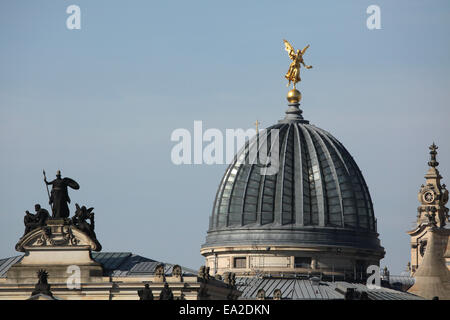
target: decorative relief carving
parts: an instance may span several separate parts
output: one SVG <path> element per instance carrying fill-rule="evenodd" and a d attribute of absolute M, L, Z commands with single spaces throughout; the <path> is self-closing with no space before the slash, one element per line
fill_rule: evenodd
<path fill-rule="evenodd" d="M 155 269 L 155 281 L 164 282 L 165 282 L 165 268 L 164 264 L 158 264 Z"/>
<path fill-rule="evenodd" d="M 231 272 L 225 272 L 223 275 L 224 282 L 230 286 L 233 287 L 235 287 L 236 283 L 236 274 Z"/>
<path fill-rule="evenodd" d="M 55 225 L 47 226 L 36 229 L 20 239 L 16 246 L 16 250 L 23 252 L 25 251 L 24 247 L 34 247 L 57 246 L 91 246 L 91 250 L 98 250 L 99 248 L 96 242 L 72 225 L 66 224 L 57 224 Z"/>
<path fill-rule="evenodd" d="M 172 269 L 172 276 L 177 278 L 181 281 L 183 281 L 182 273 L 182 269 L 180 265 L 174 265 Z"/>
<path fill-rule="evenodd" d="M 275 289 L 273 295 L 273 300 L 281 300 L 282 298 L 282 293 L 280 289 Z"/>
<path fill-rule="evenodd" d="M 200 267 L 198 273 L 198 277 L 204 281 L 208 281 L 210 277 L 209 271 L 210 273 L 210 268 L 203 265 L 203 266 Z"/>
<path fill-rule="evenodd" d="M 265 290 L 263 289 L 259 289 L 257 293 L 257 300 L 265 300 L 266 298 L 265 294 Z"/>
<path fill-rule="evenodd" d="M 78 245 L 80 242 L 80 240 L 75 237 L 70 227 L 66 227 L 64 228 L 63 229 L 63 237 L 67 242 L 67 244 L 74 245 Z"/>
<path fill-rule="evenodd" d="M 51 230 L 49 227 L 44 227 L 42 230 L 40 237 L 39 237 L 35 243 L 35 245 L 40 246 L 54 245 L 54 242 L 50 235 L 52 235 Z"/>

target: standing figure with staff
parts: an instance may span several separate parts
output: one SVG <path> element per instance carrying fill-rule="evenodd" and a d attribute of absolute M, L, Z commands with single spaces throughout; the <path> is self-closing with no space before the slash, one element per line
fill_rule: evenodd
<path fill-rule="evenodd" d="M 79 184 L 72 179 L 66 177 L 61 179 L 61 173 L 59 169 L 56 175 L 56 179 L 50 182 L 47 181 L 44 170 L 44 181 L 47 186 L 52 184 L 52 188 L 49 197 L 49 203 L 52 207 L 52 218 L 68 218 L 70 214 L 68 204 L 71 201 L 69 197 L 67 187 L 70 187 L 75 190 L 79 190 Z"/>

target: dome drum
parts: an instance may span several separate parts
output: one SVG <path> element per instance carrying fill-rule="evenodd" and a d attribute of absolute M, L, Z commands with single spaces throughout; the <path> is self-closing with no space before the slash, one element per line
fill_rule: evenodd
<path fill-rule="evenodd" d="M 207 248 L 248 245 L 249 246 L 257 245 L 278 246 L 294 246 L 298 245 L 316 247 L 326 247 L 330 246 L 339 247 L 357 248 L 383 252 L 380 246 L 380 242 L 377 237 L 378 233 L 365 232 L 332 228 L 304 228 L 292 229 L 283 228 L 241 229 L 237 228 L 233 229 L 209 232 L 207 236 L 207 241 L 201 248 Z"/>
<path fill-rule="evenodd" d="M 301 246 L 297 245 L 289 246 L 242 245 L 240 246 L 205 247 L 201 249 L 201 253 L 206 257 L 206 266 L 210 268 L 211 272 L 215 274 L 222 274 L 230 271 L 240 276 L 253 276 L 262 273 L 278 276 L 293 274 L 303 275 L 316 273 L 326 277 L 336 277 L 336 279 L 352 279 L 357 274 L 365 276 L 366 268 L 370 265 L 378 265 L 379 261 L 383 256 L 385 252 L 375 252 L 371 250 L 364 250 L 347 247 L 327 246 Z"/>

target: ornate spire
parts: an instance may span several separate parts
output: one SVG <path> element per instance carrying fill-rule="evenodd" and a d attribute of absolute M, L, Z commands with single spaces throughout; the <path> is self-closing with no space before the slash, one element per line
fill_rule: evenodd
<path fill-rule="evenodd" d="M 446 233 L 447 228 L 445 226 L 449 219 L 449 209 L 445 206 L 449 199 L 449 193 L 444 183 L 441 185 L 441 176 L 437 168 L 439 164 L 436 160 L 437 151 L 438 147 L 434 143 L 429 147 L 431 158 L 428 163 L 429 167 L 425 177 L 426 181 L 421 187 L 418 193 L 418 199 L 420 204 L 417 210 L 417 218 L 416 227 L 407 233 L 411 236 L 411 260 L 410 267 L 411 275 L 417 274 L 423 276 L 430 270 L 430 265 L 435 263 L 425 259 L 432 259 L 430 255 L 435 254 L 428 251 L 433 249 L 429 248 L 431 233 L 431 231 L 436 231 L 435 236 L 440 236 L 436 233 Z M 419 287 L 424 285 L 425 277 Z"/>
<path fill-rule="evenodd" d="M 424 224 L 429 226 L 436 225 L 439 227 L 445 226 L 448 216 L 448 209 L 444 206 L 448 201 L 448 191 L 446 188 L 445 184 L 441 185 L 441 180 L 442 178 L 437 168 L 436 168 L 439 164 L 436 159 L 438 147 L 434 143 L 429 147 L 430 151 L 430 161 L 428 162 L 429 168 L 425 176 L 426 182 L 421 188 L 418 194 L 418 199 L 421 205 L 418 209 L 418 225 Z"/>
<path fill-rule="evenodd" d="M 434 141 L 433 144 L 428 148 L 431 150 L 430 153 L 430 161 L 428 163 L 429 166 L 434 168 L 435 167 L 436 167 L 440 164 L 436 160 L 437 151 L 435 151 L 439 148 L 435 145 Z"/>

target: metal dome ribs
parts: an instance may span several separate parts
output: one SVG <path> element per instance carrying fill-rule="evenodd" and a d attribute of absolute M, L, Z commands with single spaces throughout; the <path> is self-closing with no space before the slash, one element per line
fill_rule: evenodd
<path fill-rule="evenodd" d="M 376 231 L 373 207 L 368 188 L 360 171 L 352 157 L 342 144 L 329 133 L 308 123 L 293 121 L 275 125 L 262 132 L 247 143 L 227 169 L 218 189 L 210 222 L 209 231 L 228 229 L 270 227 L 287 228 L 327 227 Z M 254 153 L 250 152 L 258 146 L 258 139 L 266 138 L 270 141 L 270 129 L 279 129 L 279 172 L 274 175 L 261 175 L 260 169 L 264 167 L 264 163 L 252 163 L 248 158 Z M 267 137 L 261 136 L 267 133 Z"/>

